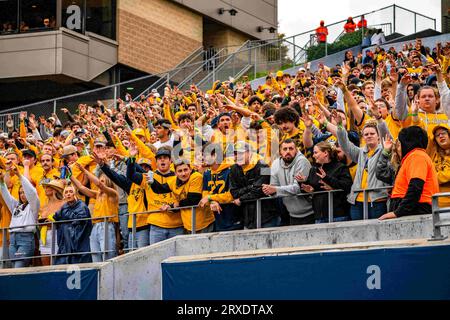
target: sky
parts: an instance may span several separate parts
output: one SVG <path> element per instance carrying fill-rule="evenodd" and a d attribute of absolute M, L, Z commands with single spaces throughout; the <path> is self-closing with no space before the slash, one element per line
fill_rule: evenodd
<path fill-rule="evenodd" d="M 440 32 L 441 16 L 441 0 L 376 0 L 372 1 L 364 0 L 318 0 L 314 1 L 306 0 L 278 0 L 278 15 L 279 27 L 278 32 L 283 33 L 287 36 L 292 36 L 318 27 L 320 20 L 324 20 L 326 25 L 343 20 L 350 16 L 355 16 L 395 4 L 430 17 L 437 19 L 437 28 Z M 403 23 L 406 29 L 406 23 L 412 24 L 414 20 L 413 16 L 409 16 L 405 13 L 398 13 L 397 24 Z M 385 17 L 379 17 L 377 23 L 383 23 L 388 20 L 392 20 L 392 13 L 391 18 Z M 367 19 L 370 27 L 371 20 Z"/>

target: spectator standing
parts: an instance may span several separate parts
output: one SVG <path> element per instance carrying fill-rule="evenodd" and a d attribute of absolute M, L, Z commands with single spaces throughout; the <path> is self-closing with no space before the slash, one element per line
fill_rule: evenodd
<path fill-rule="evenodd" d="M 118 209 L 119 201 L 117 189 L 110 179 L 103 173 L 98 178 L 77 162 L 76 167 L 84 174 L 93 185 L 97 186 L 98 190 L 93 190 L 82 185 L 77 179 L 72 176 L 71 180 L 80 191 L 87 196 L 96 200 L 94 206 L 92 216 L 94 218 L 100 218 L 92 220 L 93 226 L 90 238 L 90 245 L 93 253 L 92 258 L 93 262 L 102 262 L 101 254 L 105 254 L 105 260 L 112 258 L 116 256 L 116 224 L 118 224 Z M 108 239 L 105 239 L 105 228 L 108 228 Z M 101 217 L 107 217 L 112 215 L 112 218 L 104 219 Z M 107 246 L 109 252 L 104 252 Z"/>
<path fill-rule="evenodd" d="M 381 29 L 377 29 L 377 31 L 372 35 L 371 40 L 371 44 L 372 46 L 376 45 L 380 45 L 386 42 L 385 36 L 383 30 Z"/>
<path fill-rule="evenodd" d="M 352 220 L 359 220 L 363 218 L 363 203 L 364 199 L 363 192 L 356 192 L 353 190 L 378 188 L 389 185 L 377 179 L 376 174 L 376 167 L 383 148 L 380 143 L 379 132 L 376 124 L 369 122 L 365 125 L 362 131 L 362 135 L 366 144 L 363 148 L 357 147 L 349 141 L 347 132 L 343 127 L 341 118 L 337 117 L 336 121 L 338 124 L 338 132 L 337 132 L 339 144 L 344 152 L 348 154 L 354 162 L 358 163 L 358 167 L 348 200 L 352 204 L 350 213 Z M 368 219 L 378 218 L 386 212 L 386 203 L 388 196 L 387 190 L 377 190 L 368 192 L 368 198 L 369 204 L 368 209 Z"/>
<path fill-rule="evenodd" d="M 324 24 L 324 20 L 320 21 L 320 25 L 316 30 L 316 35 L 318 43 L 326 43 L 328 33 L 328 29 L 327 28 Z"/>
<path fill-rule="evenodd" d="M 13 165 L 9 171 L 18 176 L 21 184 L 19 191 L 19 200 L 16 200 L 11 194 L 4 181 L 4 172 L 0 173 L 0 192 L 9 210 L 12 214 L 9 229 L 10 234 L 9 257 L 13 260 L 11 265 L 15 268 L 28 267 L 31 263 L 30 257 L 33 257 L 35 246 L 35 236 L 36 226 L 31 226 L 37 223 L 40 204 L 36 189 L 25 176 L 29 174 L 29 160 L 24 160 L 24 175 L 20 174 L 17 166 Z"/>
<path fill-rule="evenodd" d="M 302 153 L 296 149 L 295 141 L 291 139 L 287 139 L 280 143 L 280 157 L 273 162 L 271 169 L 271 174 L 270 185 L 263 184 L 263 192 L 268 196 L 272 195 L 281 196 L 291 196 L 282 198 L 282 201 L 289 214 L 290 220 L 289 224 L 294 225 L 309 224 L 314 222 L 314 218 L 311 201 L 305 196 L 294 197 L 301 192 L 299 184 L 295 180 L 295 175 L 302 175 L 306 176 L 309 172 L 311 167 L 310 163 Z"/>
<path fill-rule="evenodd" d="M 358 29 L 367 29 L 367 21 L 364 16 L 365 15 L 361 15 L 360 21 L 359 21 L 357 25 Z"/>
<path fill-rule="evenodd" d="M 39 222 L 43 222 L 52 217 L 66 203 L 63 199 L 63 193 L 65 185 L 64 186 L 63 180 L 52 180 L 48 181 L 41 182 L 42 187 L 44 190 L 44 197 L 41 201 L 42 205 L 39 212 Z M 40 232 L 39 247 L 40 255 L 44 255 L 41 258 L 42 265 L 50 265 L 50 258 L 52 242 L 52 227 L 57 227 L 50 224 L 41 226 Z M 58 247 L 56 246 L 55 251 L 58 252 Z M 57 237 L 54 242 L 57 243 Z"/>
<path fill-rule="evenodd" d="M 301 183 L 301 187 L 304 192 L 311 192 L 338 189 L 342 189 L 344 192 L 337 192 L 333 193 L 333 222 L 349 220 L 349 206 L 342 194 L 348 195 L 352 184 L 352 178 L 350 174 L 349 168 L 338 160 L 336 151 L 329 142 L 323 141 L 314 146 L 313 156 L 316 164 L 310 170 L 308 176 L 297 176 L 299 183 Z M 313 194 L 313 205 L 315 220 L 316 223 L 326 223 L 329 221 L 328 210 L 328 194 Z"/>
<path fill-rule="evenodd" d="M 253 150 L 250 144 L 243 142 L 239 142 L 235 145 L 234 152 L 235 150 L 236 163 L 231 167 L 230 185 L 230 189 L 235 205 L 242 206 L 244 218 L 244 226 L 248 229 L 252 229 L 256 228 L 256 199 L 266 197 L 262 189 L 264 184 L 270 184 L 270 169 L 258 156 Z M 279 225 L 281 220 L 274 200 L 266 200 L 261 203 L 261 225 L 263 228 L 270 227 L 275 227 Z"/>
<path fill-rule="evenodd" d="M 380 217 L 380 220 L 390 219 L 403 216 L 425 214 L 431 214 L 432 210 L 431 204 L 432 195 L 439 192 L 439 185 L 436 171 L 432 161 L 426 151 L 428 143 L 428 137 L 426 131 L 416 125 L 402 129 L 399 135 L 399 139 L 401 146 L 402 161 L 392 192 L 389 212 Z"/>
<path fill-rule="evenodd" d="M 344 29 L 346 33 L 352 33 L 354 32 L 356 28 L 356 24 L 354 22 L 352 17 L 349 17 L 347 20 L 346 24 L 344 25 Z"/>
<path fill-rule="evenodd" d="M 448 127 L 449 126 L 439 125 L 433 129 L 433 139 L 431 142 L 436 150 L 432 159 L 436 170 L 439 184 L 440 192 L 450 192 L 450 131 Z M 439 199 L 439 205 L 442 207 L 450 207 L 450 199 L 447 197 L 443 197 Z"/>
<path fill-rule="evenodd" d="M 91 220 L 82 220 L 66 222 L 62 222 L 68 220 L 85 219 L 91 217 L 88 207 L 84 202 L 77 198 L 75 186 L 69 185 L 64 188 L 63 196 L 65 203 L 59 211 L 54 214 L 52 218 L 54 221 L 61 222 L 57 224 L 58 253 L 59 257 L 56 257 L 55 264 L 69 264 L 88 263 L 92 262 L 90 244 L 90 236 L 92 228 L 92 224 Z M 78 254 L 70 255 L 70 253 L 85 253 L 83 254 Z"/>

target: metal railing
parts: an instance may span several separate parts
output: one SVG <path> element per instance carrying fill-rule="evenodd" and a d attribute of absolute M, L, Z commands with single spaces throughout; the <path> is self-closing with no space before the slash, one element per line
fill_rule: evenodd
<path fill-rule="evenodd" d="M 384 187 L 373 188 L 367 189 L 357 189 L 352 191 L 358 193 L 363 192 L 363 218 L 364 220 L 368 219 L 368 214 L 369 210 L 368 206 L 369 200 L 368 202 L 369 192 L 391 189 L 394 187 L 392 186 L 386 186 Z"/>
<path fill-rule="evenodd" d="M 0 261 L 4 267 L 6 262 L 22 260 L 30 260 L 35 258 L 50 257 L 50 264 L 53 265 L 56 257 L 76 255 L 102 254 L 102 260 L 105 261 L 107 253 L 114 252 L 116 250 L 108 248 L 108 238 L 109 232 L 106 226 L 104 231 L 105 245 L 104 250 L 96 252 L 84 252 L 66 253 L 60 254 L 56 253 L 56 238 L 57 226 L 66 223 L 71 223 L 79 221 L 97 220 L 102 220 L 105 224 L 110 219 L 119 217 L 117 216 L 109 216 L 107 217 L 96 217 L 57 221 L 52 221 L 34 224 L 4 228 L 0 228 L 2 235 L 3 245 L 2 243 L 3 253 Z M 51 254 L 11 259 L 11 257 L 6 258 L 8 251 L 8 245 L 7 236 L 10 229 L 15 229 L 27 227 L 42 227 L 51 225 L 52 238 L 51 249 Z M 334 193 L 341 193 L 345 191 L 338 189 L 336 190 L 319 191 L 310 193 L 301 193 L 296 195 L 280 196 L 275 196 L 243 201 L 241 203 L 247 203 L 256 202 L 256 229 L 262 228 L 262 202 L 292 197 L 309 197 L 322 194 L 327 194 L 328 208 L 328 223 L 332 223 L 334 219 L 333 196 Z M 135 241 L 137 232 L 137 216 L 161 212 L 160 210 L 149 211 L 125 214 L 132 218 L 130 237 L 129 241 L 131 245 L 128 249 L 124 249 L 124 252 L 129 252 L 138 249 L 135 245 Z M 190 231 L 191 234 L 196 234 L 196 211 L 199 205 L 188 206 L 169 209 L 169 211 L 177 211 L 185 209 L 191 210 L 191 222 L 192 228 Z"/>
<path fill-rule="evenodd" d="M 441 231 L 441 227 L 450 226 L 450 215 L 447 219 L 447 222 L 443 222 L 443 217 L 441 217 L 441 214 L 446 214 L 450 213 L 450 207 L 440 208 L 439 205 L 439 198 L 446 197 L 450 197 L 450 192 L 445 193 L 440 193 L 432 195 L 432 213 L 433 231 L 432 240 L 443 240 L 447 238 L 447 236 L 443 236 Z"/>

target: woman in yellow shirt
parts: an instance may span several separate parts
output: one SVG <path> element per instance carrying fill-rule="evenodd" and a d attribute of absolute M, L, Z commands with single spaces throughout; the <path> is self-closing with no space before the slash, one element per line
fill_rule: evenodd
<path fill-rule="evenodd" d="M 93 190 L 84 186 L 76 179 L 71 176 L 71 180 L 80 192 L 89 197 L 96 199 L 94 208 L 90 215 L 94 218 L 101 218 L 92 220 L 93 228 L 90 237 L 90 244 L 93 262 L 101 262 L 103 253 L 105 260 L 113 258 L 117 255 L 116 244 L 116 226 L 118 223 L 119 199 L 118 192 L 115 186 L 109 178 L 103 173 L 98 178 L 85 168 L 78 163 L 74 164 L 81 172 L 85 174 L 91 183 L 98 187 L 98 190 Z M 108 238 L 105 240 L 105 228 L 108 228 Z M 112 217 L 105 220 L 103 217 Z"/>

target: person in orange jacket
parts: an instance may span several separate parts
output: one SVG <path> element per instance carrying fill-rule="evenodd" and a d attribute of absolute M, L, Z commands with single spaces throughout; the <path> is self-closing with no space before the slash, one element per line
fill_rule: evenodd
<path fill-rule="evenodd" d="M 327 38 L 328 32 L 327 26 L 326 28 L 323 21 L 324 20 L 320 21 L 320 25 L 316 30 L 316 34 L 318 42 L 319 43 L 325 43 Z"/>
<path fill-rule="evenodd" d="M 352 17 L 349 17 L 347 20 L 346 24 L 344 25 L 344 29 L 346 33 L 350 33 L 354 32 L 356 28 L 356 24 L 354 22 Z"/>

